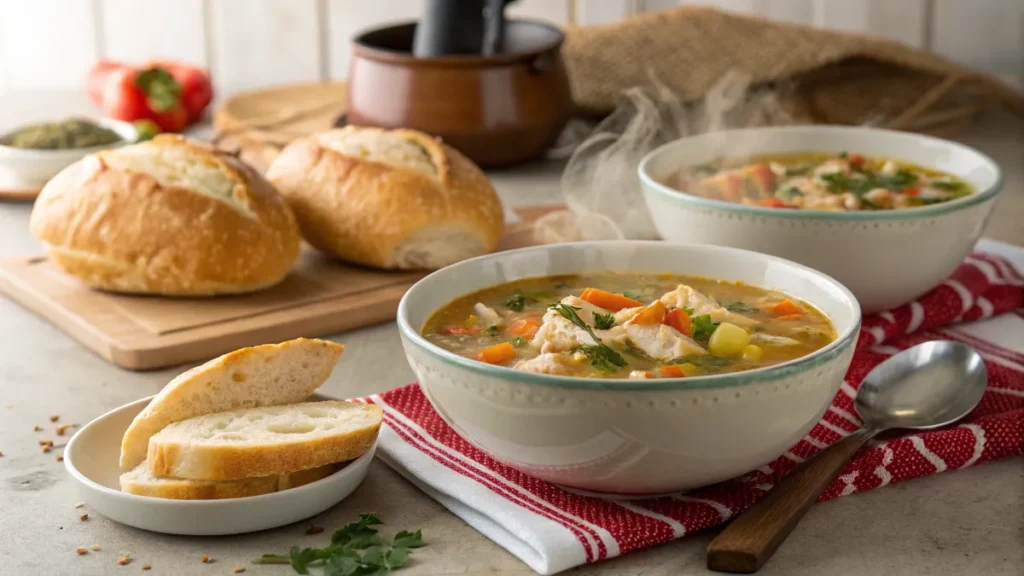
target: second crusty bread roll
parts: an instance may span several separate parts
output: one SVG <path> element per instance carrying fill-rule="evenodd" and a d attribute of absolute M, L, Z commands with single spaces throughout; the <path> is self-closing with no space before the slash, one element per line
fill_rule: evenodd
<path fill-rule="evenodd" d="M 268 168 L 267 177 L 285 195 L 296 214 L 304 238 L 314 246 L 349 262 L 383 269 L 434 269 L 496 250 L 503 233 L 504 215 L 500 200 L 484 173 L 464 155 L 421 132 L 410 130 L 386 130 L 351 126 L 301 138 L 289 144 Z"/>
<path fill-rule="evenodd" d="M 213 148 L 172 135 L 161 135 L 147 142 L 90 155 L 63 170 L 45 186 L 34 207 L 30 224 L 32 233 L 45 244 L 53 260 L 66 272 L 96 288 L 119 292 L 181 296 L 199 296 L 249 292 L 268 287 L 283 279 L 299 255 L 300 239 L 294 215 L 278 192 L 250 166 Z"/>

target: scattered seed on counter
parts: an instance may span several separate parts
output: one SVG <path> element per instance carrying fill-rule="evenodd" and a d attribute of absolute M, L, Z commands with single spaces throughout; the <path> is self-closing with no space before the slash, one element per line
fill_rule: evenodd
<path fill-rule="evenodd" d="M 319 526 L 310 526 L 305 533 L 307 535 L 315 535 L 324 532 L 324 528 Z"/>
<path fill-rule="evenodd" d="M 0 451 L 0 457 L 3 457 L 3 453 L 4 452 Z"/>
<path fill-rule="evenodd" d="M 125 554 L 118 558 L 117 563 L 120 565 L 125 565 L 129 564 L 132 560 L 129 554 Z M 145 567 L 144 565 L 144 569 L 146 569 Z"/>
<path fill-rule="evenodd" d="M 75 503 L 74 508 L 78 509 L 84 507 L 86 503 L 84 502 L 80 502 L 76 504 Z"/>
<path fill-rule="evenodd" d="M 243 573 L 247 570 L 243 567 L 236 567 L 233 569 L 233 573 L 237 574 L 242 573 Z"/>
<path fill-rule="evenodd" d="M 56 454 L 56 461 L 59 462 L 63 462 L 64 458 L 63 455 L 58 454 L 57 456 Z"/>
<path fill-rule="evenodd" d="M 59 419 L 59 415 L 58 415 L 54 414 L 56 415 L 51 415 L 49 418 L 50 422 L 57 422 Z"/>
<path fill-rule="evenodd" d="M 89 515 L 87 513 L 80 515 L 80 521 L 86 521 L 89 519 Z"/>
<path fill-rule="evenodd" d="M 142 570 L 146 571 L 151 570 L 151 566 L 147 564 L 142 566 Z"/>
<path fill-rule="evenodd" d="M 86 548 L 82 547 L 77 547 L 75 551 L 79 555 L 84 555 L 88 554 L 88 550 Z"/>
<path fill-rule="evenodd" d="M 93 551 L 100 551 L 101 549 L 102 548 L 98 545 L 94 544 L 90 546 L 90 549 Z"/>
<path fill-rule="evenodd" d="M 42 445 L 41 448 L 41 452 L 44 453 L 49 453 L 51 450 L 51 445 Z"/>
<path fill-rule="evenodd" d="M 77 427 L 77 424 L 71 423 L 67 423 L 65 424 L 61 424 L 56 427 L 56 434 L 59 436 L 63 436 L 68 428 Z"/>
<path fill-rule="evenodd" d="M 40 426 L 39 425 L 35 425 L 32 431 L 39 432 L 43 431 L 43 428 Z"/>
<path fill-rule="evenodd" d="M 216 561 L 207 555 L 203 555 L 201 559 L 202 563 L 207 564 L 213 563 Z"/>
<path fill-rule="evenodd" d="M 53 447 L 55 443 L 51 440 L 45 439 L 40 439 L 38 442 L 40 446 Z"/>

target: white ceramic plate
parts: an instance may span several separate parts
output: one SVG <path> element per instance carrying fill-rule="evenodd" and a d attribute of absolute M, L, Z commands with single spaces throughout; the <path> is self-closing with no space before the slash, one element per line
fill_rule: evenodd
<path fill-rule="evenodd" d="M 185 535 L 224 535 L 245 533 L 277 527 L 299 521 L 320 513 L 344 499 L 359 486 L 365 477 L 375 452 L 376 444 L 366 453 L 332 475 L 304 486 L 259 496 L 217 500 L 176 500 L 141 496 L 121 492 L 119 488 L 119 456 L 122 436 L 133 419 L 150 401 L 151 396 L 123 406 L 101 416 L 79 430 L 68 443 L 64 453 L 64 464 L 75 484 L 81 499 L 93 510 L 119 523 L 156 532 Z M 310 400 L 328 400 L 325 396 L 315 395 Z"/>

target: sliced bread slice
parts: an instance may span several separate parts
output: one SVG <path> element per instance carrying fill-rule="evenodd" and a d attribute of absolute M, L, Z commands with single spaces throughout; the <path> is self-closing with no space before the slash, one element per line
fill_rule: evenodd
<path fill-rule="evenodd" d="M 327 341 L 303 338 L 276 344 L 245 348 L 229 353 L 179 375 L 163 388 L 133 421 L 123 436 L 120 459 L 121 471 L 129 471 L 145 460 L 150 437 L 172 423 L 207 414 L 243 408 L 287 404 L 304 401 L 328 378 L 344 348 L 340 345 Z"/>
<path fill-rule="evenodd" d="M 175 478 L 158 478 L 150 475 L 147 461 L 120 476 L 120 484 L 122 492 L 151 497 L 184 500 L 203 500 L 237 498 L 261 495 L 301 486 L 325 478 L 340 468 L 341 464 L 333 464 L 286 474 L 228 481 L 191 480 Z"/>
<path fill-rule="evenodd" d="M 382 421 L 382 412 L 379 406 L 339 401 L 326 401 L 232 411 L 201 416 L 171 424 L 150 438 L 148 453 L 149 470 L 154 476 L 207 480 L 232 480 L 281 474 L 296 470 L 312 468 L 335 462 L 354 459 L 369 450 L 376 438 Z"/>

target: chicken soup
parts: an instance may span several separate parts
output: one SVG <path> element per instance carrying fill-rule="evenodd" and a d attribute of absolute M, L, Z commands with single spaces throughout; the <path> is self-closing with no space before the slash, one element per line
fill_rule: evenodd
<path fill-rule="evenodd" d="M 779 208 L 834 211 L 886 210 L 918 207 L 950 201 L 971 193 L 972 189 L 968 183 L 952 175 L 909 163 L 845 152 L 838 154 L 815 154 L 809 153 L 763 156 L 741 160 L 725 160 L 702 166 L 689 167 L 676 173 L 667 184 L 681 191 L 698 196 L 748 205 Z"/>
<path fill-rule="evenodd" d="M 424 337 L 442 348 L 479 361 L 534 373 L 593 378 L 676 378 L 739 372 L 773 365 L 800 358 L 825 346 L 836 339 L 836 331 L 827 317 L 807 303 L 783 294 L 739 283 L 670 274 L 602 273 L 523 279 L 462 296 L 432 314 L 423 328 Z"/>

